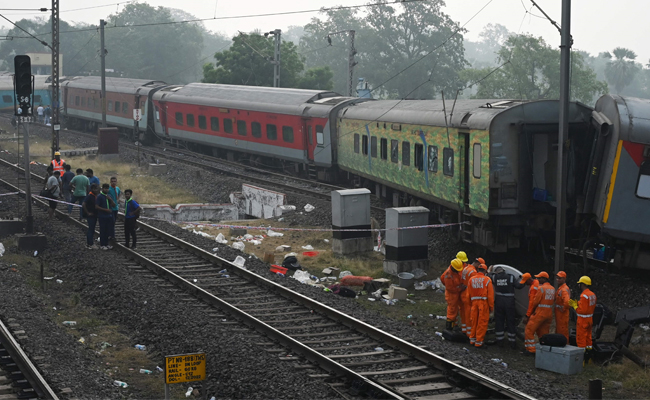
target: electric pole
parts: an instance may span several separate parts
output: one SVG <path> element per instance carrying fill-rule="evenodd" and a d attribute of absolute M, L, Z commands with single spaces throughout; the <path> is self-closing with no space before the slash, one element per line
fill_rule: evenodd
<path fill-rule="evenodd" d="M 101 67 L 101 96 L 102 118 L 102 127 L 105 128 L 107 127 L 106 118 L 106 108 L 107 104 L 106 99 L 106 87 L 105 64 L 105 58 L 106 54 L 104 36 L 104 27 L 107 23 L 102 19 L 100 22 L 100 35 L 101 47 L 100 51 Z"/>
<path fill-rule="evenodd" d="M 348 96 L 353 97 L 354 90 L 353 71 L 354 67 L 358 64 L 355 60 L 355 56 L 357 53 L 356 49 L 354 45 L 355 37 L 355 30 L 343 30 L 338 32 L 329 33 L 326 38 L 330 46 L 332 45 L 330 35 L 335 35 L 344 33 L 348 33 L 350 40 L 350 45 L 348 58 Z"/>
<path fill-rule="evenodd" d="M 54 153 L 59 150 L 60 113 L 60 83 L 59 78 L 60 74 L 59 53 L 59 0 L 52 0 L 52 43 L 51 47 L 52 51 L 51 68 L 52 66 L 51 74 L 52 72 L 51 85 L 52 89 L 51 100 L 52 105 L 51 107 L 52 117 L 50 122 L 52 129 L 52 143 L 51 158 L 54 159 Z"/>
<path fill-rule="evenodd" d="M 280 65 L 281 51 L 281 29 L 276 29 L 267 33 L 274 35 L 274 59 L 271 64 L 274 64 L 274 78 L 273 82 L 275 87 L 280 87 L 280 71 L 281 63 Z"/>
<path fill-rule="evenodd" d="M 571 0 L 562 0 L 561 48 L 559 118 L 557 167 L 556 220 L 555 265 L 555 274 L 564 269 L 566 216 L 566 195 L 567 171 L 567 152 L 569 141 L 568 137 L 569 131 L 570 74 L 570 53 L 572 44 L 572 40 L 570 32 L 571 14 Z"/>

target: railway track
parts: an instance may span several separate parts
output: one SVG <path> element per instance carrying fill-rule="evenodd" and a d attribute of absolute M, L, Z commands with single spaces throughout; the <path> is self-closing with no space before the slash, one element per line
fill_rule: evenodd
<path fill-rule="evenodd" d="M 226 319 L 225 324 L 244 324 L 265 336 L 256 343 L 266 351 L 278 354 L 278 362 L 294 362 L 296 368 L 308 370 L 313 379 L 339 379 L 331 386 L 346 389 L 352 393 L 362 392 L 374 398 L 417 399 L 425 400 L 448 399 L 495 398 L 532 399 L 528 395 L 401 339 L 301 294 L 175 237 L 146 223 L 139 223 L 140 228 L 138 248 L 134 250 L 121 246 L 120 236 L 114 246 L 133 261 L 129 266 L 135 275 L 154 280 L 157 284 L 188 301 L 201 301 L 204 305 L 216 308 L 211 314 L 214 318 Z M 57 216 L 64 221 L 82 227 L 86 225 L 57 211 Z M 17 188 L 5 181 L 0 181 L 2 185 L 14 192 Z M 0 165 L 15 169 L 20 168 L 1 160 Z M 44 201 L 36 200 L 41 207 L 48 207 Z M 33 175 L 35 180 L 42 182 L 41 176 Z M 285 356 L 288 352 L 295 356 Z"/>
<path fill-rule="evenodd" d="M 0 320 L 0 399 L 6 400 L 13 399 L 46 399 L 59 400 L 54 391 L 41 375 L 35 366 L 14 337 L 9 327 Z M 19 330 L 16 333 L 24 333 Z"/>

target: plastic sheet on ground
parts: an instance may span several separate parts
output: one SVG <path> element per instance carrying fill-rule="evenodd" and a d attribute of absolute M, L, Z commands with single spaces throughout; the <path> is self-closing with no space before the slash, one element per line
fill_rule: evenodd
<path fill-rule="evenodd" d="M 414 279 L 419 279 L 427 275 L 427 273 L 423 270 L 419 268 L 416 269 L 410 272 L 414 275 Z"/>
<path fill-rule="evenodd" d="M 339 275 L 339 279 L 340 279 L 346 276 L 351 275 L 353 274 L 349 271 L 342 271 Z"/>
<path fill-rule="evenodd" d="M 201 236 L 209 238 L 213 238 L 213 236 L 208 234 L 204 232 L 198 231 L 193 229 L 193 233 L 197 234 Z"/>
<path fill-rule="evenodd" d="M 245 262 L 246 260 L 242 257 L 241 256 L 237 256 L 233 262 L 233 264 L 234 264 L 240 267 L 244 267 Z"/>
<path fill-rule="evenodd" d="M 245 249 L 245 244 L 242 242 L 236 242 L 232 244 L 232 248 L 242 251 Z"/>
<path fill-rule="evenodd" d="M 251 234 L 246 234 L 243 236 L 244 240 L 249 240 L 253 239 L 253 235 Z"/>
<path fill-rule="evenodd" d="M 2 257 L 3 256 L 5 252 L 5 248 L 3 244 L 1 242 L 0 244 L 0 257 Z"/>
<path fill-rule="evenodd" d="M 308 250 L 312 250 L 314 249 L 312 245 L 305 245 L 307 246 L 302 246 L 302 249 Z"/>
<path fill-rule="evenodd" d="M 253 239 L 255 240 L 251 240 L 250 243 L 254 245 L 258 246 L 262 244 L 261 240 L 259 240 Z"/>
<path fill-rule="evenodd" d="M 276 232 L 272 230 L 268 230 L 267 233 L 268 236 L 271 237 L 280 237 L 284 236 L 284 234 L 279 232 Z"/>
<path fill-rule="evenodd" d="M 297 269 L 292 277 L 300 282 L 304 284 L 309 284 L 318 282 L 318 278 L 316 281 L 312 280 L 311 275 L 308 271 L 298 270 Z"/>
<path fill-rule="evenodd" d="M 304 207 L 305 212 L 310 212 L 314 210 L 315 208 L 314 206 L 310 204 L 306 204 Z"/>
<path fill-rule="evenodd" d="M 440 279 L 440 278 L 435 279 L 437 280 L 426 281 L 416 282 L 414 285 L 414 289 L 417 290 L 424 290 L 428 287 L 429 287 L 433 288 L 431 289 L 444 294 L 445 288 Z"/>
<path fill-rule="evenodd" d="M 224 244 L 228 242 L 228 241 L 222 233 L 219 233 L 216 238 L 215 241 L 221 244 Z"/>

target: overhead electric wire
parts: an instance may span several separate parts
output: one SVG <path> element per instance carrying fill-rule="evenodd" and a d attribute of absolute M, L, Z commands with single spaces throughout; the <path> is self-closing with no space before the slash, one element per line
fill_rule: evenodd
<path fill-rule="evenodd" d="M 39 39 L 26 30 L 16 24 L 4 16 L 5 15 L 0 14 L 0 18 L 1 17 L 13 25 L 17 28 L 24 32 L 32 38 L 38 41 L 43 45 L 51 49 L 51 46 L 46 42 Z"/>

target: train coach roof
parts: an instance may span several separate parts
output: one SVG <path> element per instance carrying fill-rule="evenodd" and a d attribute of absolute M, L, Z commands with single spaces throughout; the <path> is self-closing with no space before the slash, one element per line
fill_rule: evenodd
<path fill-rule="evenodd" d="M 254 111 L 279 113 L 293 115 L 300 115 L 304 113 L 325 115 L 332 106 L 349 99 L 331 91 L 248 86 L 196 83 L 192 83 L 181 87 L 165 89 L 157 93 L 156 98 L 166 92 L 165 101 L 179 102 L 197 105 L 250 110 Z"/>
<path fill-rule="evenodd" d="M 371 101 L 345 108 L 342 115 L 345 118 L 386 122 L 408 121 L 413 124 L 445 126 L 445 108 L 449 126 L 460 126 L 464 124 L 471 129 L 487 129 L 492 119 L 500 113 L 525 103 L 519 100 L 489 100 L 485 99 L 457 100 L 455 106 L 453 99 L 445 101 L 444 107 L 442 100 L 399 100 Z"/>
<path fill-rule="evenodd" d="M 138 88 L 145 87 L 154 87 L 166 84 L 161 81 L 156 81 L 141 79 L 106 77 L 106 89 L 108 92 L 125 93 L 135 93 Z M 94 76 L 87 76 L 83 77 L 72 77 L 62 84 L 64 86 L 89 90 L 101 90 L 101 78 Z"/>
<path fill-rule="evenodd" d="M 612 123 L 619 129 L 619 139 L 637 143 L 650 144 L 650 100 L 631 97 L 626 97 L 615 95 L 604 95 L 596 102 L 596 111 L 600 112 L 607 116 Z"/>
<path fill-rule="evenodd" d="M 34 82 L 35 90 L 41 90 L 49 88 L 51 76 L 49 75 L 34 75 Z M 13 93 L 14 87 L 13 78 L 13 74 L 8 74 L 4 75 L 0 75 L 0 90 L 11 90 Z"/>

